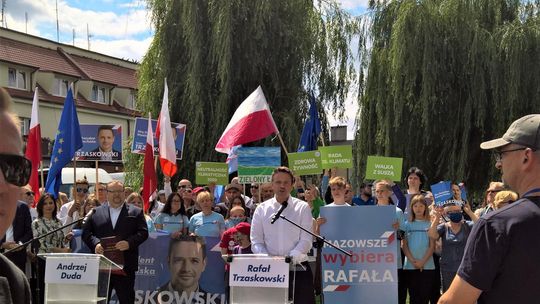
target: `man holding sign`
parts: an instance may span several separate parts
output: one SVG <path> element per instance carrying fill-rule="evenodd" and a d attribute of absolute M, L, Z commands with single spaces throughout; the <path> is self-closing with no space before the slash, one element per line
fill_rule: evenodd
<path fill-rule="evenodd" d="M 277 167 L 272 174 L 272 186 L 275 196 L 261 204 L 255 211 L 252 222 L 251 233 L 252 250 L 254 253 L 267 254 L 275 256 L 290 256 L 297 271 L 289 275 L 289 297 L 294 292 L 294 303 L 311 304 L 315 303 L 312 271 L 307 262 L 307 254 L 312 245 L 312 237 L 307 233 L 278 217 L 282 215 L 311 232 L 313 228 L 313 221 L 309 205 L 305 202 L 290 196 L 294 182 L 294 177 L 290 169 L 286 167 Z M 292 280 L 296 275 L 295 284 L 291 286 Z"/>

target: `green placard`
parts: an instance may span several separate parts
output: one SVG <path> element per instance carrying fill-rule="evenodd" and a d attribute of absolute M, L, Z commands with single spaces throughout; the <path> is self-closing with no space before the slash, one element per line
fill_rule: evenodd
<path fill-rule="evenodd" d="M 368 156 L 366 168 L 366 179 L 371 179 L 375 180 L 380 179 L 386 179 L 394 181 L 400 181 L 401 179 L 402 168 L 403 160 L 402 158 L 386 157 L 376 156 Z"/>
<path fill-rule="evenodd" d="M 204 162 L 196 162 L 196 184 L 202 185 L 206 185 L 212 183 L 219 185 L 224 185 L 228 184 L 228 163 Z"/>
<path fill-rule="evenodd" d="M 306 151 L 308 152 L 290 153 L 288 155 L 289 167 L 295 175 L 308 175 L 321 174 L 322 172 L 321 153 L 318 151 Z"/>
<path fill-rule="evenodd" d="M 319 151 L 321 152 L 321 160 L 323 169 L 339 168 L 353 168 L 352 153 L 352 145 L 345 145 L 343 146 L 333 146 L 319 147 Z"/>

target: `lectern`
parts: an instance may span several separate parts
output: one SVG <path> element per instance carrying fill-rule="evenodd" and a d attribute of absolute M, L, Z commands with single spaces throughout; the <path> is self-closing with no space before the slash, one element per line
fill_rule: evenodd
<path fill-rule="evenodd" d="M 249 254 L 241 254 L 237 255 L 231 255 L 228 260 L 230 263 L 229 283 L 230 287 L 230 304 L 255 304 L 259 303 L 270 304 L 278 304 L 288 303 L 289 265 L 285 257 L 279 257 L 263 255 Z"/>
<path fill-rule="evenodd" d="M 111 271 L 121 271 L 122 267 L 116 264 L 102 255 L 94 254 L 64 253 L 44 253 L 37 256 L 46 260 L 45 273 L 45 304 L 94 304 L 96 303 L 103 304 L 107 303 L 108 288 Z"/>

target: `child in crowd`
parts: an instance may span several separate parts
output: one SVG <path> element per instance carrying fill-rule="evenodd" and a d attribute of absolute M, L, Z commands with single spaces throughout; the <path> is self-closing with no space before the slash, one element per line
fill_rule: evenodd
<path fill-rule="evenodd" d="M 237 245 L 234 247 L 233 252 L 235 254 L 253 254 L 251 249 L 250 234 L 250 228 L 251 230 L 250 224 L 246 222 L 242 222 L 235 226 L 236 233 L 234 235 Z"/>
<path fill-rule="evenodd" d="M 435 273 L 434 260 L 433 262 L 434 241 L 428 237 L 428 231 L 431 225 L 427 203 L 423 194 L 411 196 L 409 220 L 405 225 L 405 237 L 403 240 L 403 250 L 406 256 L 403 268 L 406 284 L 409 290 L 410 304 L 428 304 Z"/>
<path fill-rule="evenodd" d="M 248 222 L 248 218 L 245 215 L 245 209 L 240 206 L 234 206 L 229 212 L 229 216 L 225 222 L 225 226 L 227 230 L 228 229 L 234 227 L 240 223 L 244 222 Z"/>

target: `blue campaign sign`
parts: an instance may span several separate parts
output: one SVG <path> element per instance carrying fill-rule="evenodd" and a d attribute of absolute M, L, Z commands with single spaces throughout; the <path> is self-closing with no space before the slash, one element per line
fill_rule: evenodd
<path fill-rule="evenodd" d="M 396 206 L 363 206 L 361 207 L 321 207 L 321 217 L 326 218 L 327 222 L 321 226 L 321 233 L 327 240 L 348 252 L 353 253 L 350 257 L 325 244 L 322 253 L 322 277 L 325 302 L 332 303 L 397 303 L 397 267 L 396 234 L 392 226 L 396 217 Z M 357 227 L 355 230 L 350 227 Z"/>
<path fill-rule="evenodd" d="M 81 124 L 80 128 L 83 145 L 83 147 L 76 152 L 75 157 L 77 161 L 122 161 L 122 130 L 121 125 L 105 125 Z"/>
<path fill-rule="evenodd" d="M 431 185 L 431 190 L 433 194 L 434 200 L 436 205 L 439 206 L 443 205 L 445 201 L 446 201 L 452 198 L 453 196 L 451 188 L 451 182 L 449 181 L 442 181 L 438 183 L 437 184 Z"/>
<path fill-rule="evenodd" d="M 148 119 L 144 118 L 136 118 L 132 145 L 131 149 L 132 153 L 143 154 L 145 153 L 146 140 L 148 125 Z M 175 140 L 176 158 L 181 160 L 183 155 L 183 150 L 186 132 L 186 125 L 177 123 L 170 123 L 173 131 L 173 136 Z M 157 120 L 152 119 L 152 127 L 154 135 L 154 156 L 159 154 L 158 138 L 157 140 L 156 134 Z"/>

